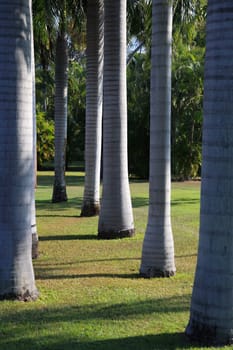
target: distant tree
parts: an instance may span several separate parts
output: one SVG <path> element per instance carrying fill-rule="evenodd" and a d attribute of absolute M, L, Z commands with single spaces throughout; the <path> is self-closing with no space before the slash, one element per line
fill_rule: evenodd
<path fill-rule="evenodd" d="M 68 101 L 68 45 L 66 35 L 67 30 L 66 27 L 66 1 L 64 1 L 64 6 L 61 10 L 59 27 L 56 40 L 55 70 L 55 149 L 54 168 L 55 172 L 54 177 L 54 184 L 53 189 L 52 202 L 61 202 L 67 200 L 66 185 L 65 177 L 66 161 L 67 128 L 67 113 L 68 109 L 67 105 Z"/>
<path fill-rule="evenodd" d="M 82 29 L 83 12 L 82 1 L 67 0 L 63 1 L 59 0 L 34 0 L 34 19 L 39 28 L 36 32 L 36 47 L 39 52 L 40 61 L 45 71 L 50 62 L 46 58 L 44 53 L 52 51 L 52 56 L 55 57 L 55 99 L 54 103 L 55 135 L 55 156 L 54 165 L 55 171 L 52 202 L 67 201 L 65 177 L 66 157 L 67 131 L 68 97 L 68 46 L 71 46 L 73 38 L 77 39 L 77 35 L 73 32 L 80 33 Z M 45 105 L 44 111 L 47 110 Z"/>
<path fill-rule="evenodd" d="M 84 194 L 82 206 L 81 216 L 91 216 L 99 214 L 100 206 L 100 175 L 101 161 L 102 139 L 102 115 L 103 111 L 102 107 L 103 103 L 103 61 L 104 39 L 104 5 L 103 0 L 89 0 L 87 7 L 87 60 L 86 109 L 85 130 L 86 134 L 85 139 L 85 181 Z"/>
<path fill-rule="evenodd" d="M 31 33 L 32 37 L 31 42 L 31 51 L 32 79 L 32 97 L 33 101 L 32 105 L 33 127 L 33 160 L 34 168 L 33 166 L 34 176 L 34 189 L 32 198 L 31 209 L 31 220 L 32 242 L 32 258 L 35 259 L 38 257 L 39 251 L 39 242 L 36 221 L 36 213 L 35 194 L 35 190 L 37 182 L 37 162 L 36 157 L 37 153 L 36 149 L 37 145 L 37 141 L 36 134 L 37 133 L 36 126 L 36 104 L 35 77 L 35 66 L 34 47 L 33 24 L 31 20 Z"/>

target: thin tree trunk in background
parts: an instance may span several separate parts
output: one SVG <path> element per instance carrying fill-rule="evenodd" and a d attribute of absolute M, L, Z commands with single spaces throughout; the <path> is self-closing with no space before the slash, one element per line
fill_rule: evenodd
<path fill-rule="evenodd" d="M 56 88 L 55 95 L 55 158 L 54 162 L 55 172 L 52 201 L 53 203 L 67 201 L 66 185 L 65 178 L 66 156 L 67 132 L 67 101 L 68 79 L 68 61 L 67 42 L 65 37 L 65 33 L 62 31 L 57 35 L 56 50 L 56 56 L 55 79 Z"/>
<path fill-rule="evenodd" d="M 38 294 L 35 284 L 31 252 L 32 246 L 31 215 L 32 192 L 34 188 L 33 131 L 32 104 L 32 86 L 31 27 L 32 16 L 31 9 L 31 1 L 27 0 L 0 1 L 0 40 L 1 44 L 0 61 L 0 149 L 0 250 L 0 298 L 14 298 L 22 300 L 33 300 L 37 298 Z"/>
<path fill-rule="evenodd" d="M 126 80 L 126 0 L 110 0 L 105 2 L 105 6 L 104 10 L 105 14 L 104 29 L 105 36 L 104 41 L 104 101 L 103 134 L 103 191 L 99 221 L 98 230 L 98 234 L 99 238 L 112 238 L 133 236 L 134 232 L 134 225 L 128 177 L 127 131 L 127 103 Z"/>
<path fill-rule="evenodd" d="M 170 142 L 171 122 L 171 67 L 172 45 L 172 1 L 153 0 L 152 7 L 152 58 L 150 112 L 150 152 L 149 203 L 149 213 L 146 233 L 144 238 L 140 274 L 146 277 L 166 277 L 174 275 L 175 271 L 173 233 L 172 235 L 170 205 L 171 179 L 171 150 Z"/>
<path fill-rule="evenodd" d="M 32 87 L 33 101 L 32 105 L 33 127 L 33 148 L 34 170 L 34 187 L 32 190 L 31 216 L 31 220 L 32 242 L 32 259 L 36 259 L 38 257 L 39 241 L 37 232 L 36 217 L 35 191 L 36 187 L 37 179 L 37 139 L 36 134 L 37 136 L 36 129 L 36 101 L 35 80 L 35 68 L 34 47 L 33 24 L 31 30 L 32 36 L 31 45 L 32 53 L 31 51 L 32 63 Z"/>
<path fill-rule="evenodd" d="M 205 344 L 220 345 L 233 344 L 233 218 L 233 82 L 233 10 L 232 1 L 224 1 L 209 0 L 207 14 L 207 35 L 205 68 L 204 93 L 203 156 L 201 193 L 200 232 L 197 264 L 191 304 L 190 320 L 185 333 L 191 338 Z"/>
<path fill-rule="evenodd" d="M 31 213 L 32 217 L 31 222 L 32 242 L 32 259 L 36 259 L 38 257 L 39 253 L 38 248 L 39 250 L 39 240 L 37 231 L 36 218 L 36 214 L 35 197 L 35 190 L 34 188 L 34 193 L 32 202 Z"/>
<path fill-rule="evenodd" d="M 84 195 L 82 207 L 81 216 L 93 216 L 99 214 L 100 206 L 100 176 L 101 158 L 102 136 L 102 111 L 103 89 L 103 60 L 104 38 L 104 7 L 103 0 L 88 0 L 87 17 L 87 71 L 86 94 L 86 125 L 85 134 L 85 182 Z"/>

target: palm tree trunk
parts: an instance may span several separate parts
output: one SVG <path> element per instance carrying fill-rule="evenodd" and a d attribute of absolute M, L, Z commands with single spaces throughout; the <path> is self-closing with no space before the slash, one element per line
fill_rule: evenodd
<path fill-rule="evenodd" d="M 128 177 L 127 134 L 127 105 L 126 82 L 126 0 L 110 0 L 105 2 L 105 14 L 104 31 L 105 35 L 104 42 L 104 106 L 103 129 L 103 191 L 100 215 L 98 229 L 98 234 L 100 238 L 112 238 L 132 236 L 134 233 L 134 227 Z"/>
<path fill-rule="evenodd" d="M 0 187 L 0 298 L 16 298 L 22 300 L 35 300 L 38 294 L 35 284 L 31 252 L 32 245 L 31 222 L 31 212 L 32 194 L 34 190 L 33 133 L 32 102 L 32 68 L 31 45 L 31 25 L 32 17 L 30 0 L 0 1 L 0 38 L 1 42 L 0 69 L 1 82 L 0 103 Z"/>
<path fill-rule="evenodd" d="M 35 190 L 34 190 L 32 202 L 31 207 L 31 215 L 32 215 L 31 219 L 31 223 L 32 241 L 32 259 L 36 259 L 38 257 L 39 253 L 39 240 L 37 231 L 36 218 L 36 214 L 35 197 Z"/>
<path fill-rule="evenodd" d="M 150 199 L 149 206 L 149 213 L 147 227 L 143 245 L 140 274 L 146 277 L 154 277 L 159 276 L 164 277 L 174 275 L 175 271 L 174 254 L 174 245 L 171 225 L 170 206 L 171 162 L 170 157 L 171 92 L 171 61 L 172 29 L 172 1 L 153 0 L 152 21 L 153 28 L 152 37 L 152 61 L 151 82 L 150 141 L 150 175 L 149 179 L 150 183 L 149 192 Z"/>
<path fill-rule="evenodd" d="M 200 224 L 200 233 L 197 264 L 191 304 L 190 320 L 185 332 L 188 336 L 203 343 L 216 345 L 233 344 L 233 259 L 233 135 L 232 131 L 233 121 L 233 81 L 232 77 L 233 67 L 233 45 L 233 12 L 232 1 L 223 1 L 209 0 L 207 14 L 207 40 L 205 70 L 204 95 L 203 155 Z"/>
<path fill-rule="evenodd" d="M 58 202 L 67 201 L 66 185 L 65 178 L 66 155 L 67 133 L 67 101 L 68 79 L 67 75 L 68 73 L 68 59 L 67 44 L 65 36 L 65 33 L 62 31 L 58 34 L 56 44 L 56 56 L 55 81 L 56 85 L 55 100 L 55 159 L 54 163 L 55 169 L 55 176 L 54 181 L 52 201 L 53 203 Z"/>
<path fill-rule="evenodd" d="M 39 253 L 38 248 L 39 250 L 39 241 L 37 232 L 36 217 L 35 191 L 37 179 L 37 143 L 36 122 L 36 101 L 35 80 L 35 65 L 34 48 L 34 44 L 33 25 L 31 24 L 32 29 L 31 27 L 32 38 L 31 42 L 32 72 L 32 87 L 33 101 L 32 105 L 33 127 L 33 151 L 34 173 L 34 189 L 32 198 L 31 209 L 31 220 L 32 242 L 32 259 L 36 259 L 38 257 Z"/>
<path fill-rule="evenodd" d="M 102 107 L 103 85 L 103 55 L 104 33 L 103 21 L 104 9 L 103 0 L 88 0 L 87 17 L 87 72 L 86 95 L 86 118 L 85 151 L 85 185 L 83 202 L 81 216 L 93 216 L 99 214 L 100 207 L 99 198 L 100 176 L 101 153 L 102 141 Z"/>

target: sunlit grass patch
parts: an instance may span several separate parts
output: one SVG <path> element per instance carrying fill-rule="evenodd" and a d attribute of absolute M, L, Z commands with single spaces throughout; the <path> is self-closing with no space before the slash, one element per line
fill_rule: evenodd
<path fill-rule="evenodd" d="M 83 173 L 71 172 L 67 174 L 67 190 L 69 199 L 67 203 L 51 204 L 53 177 L 51 172 L 41 172 L 38 177 L 38 184 L 36 192 L 37 206 L 37 222 L 40 241 L 40 256 L 34 262 L 37 287 L 40 291 L 40 297 L 36 302 L 26 303 L 3 301 L 0 306 L 0 350 L 6 350 L 108 350 L 140 350 L 199 349 L 189 343 L 184 336 L 184 330 L 189 318 L 189 309 L 197 251 L 199 211 L 199 182 L 172 183 L 172 220 L 175 244 L 177 274 L 173 278 L 145 279 L 139 277 L 139 273 L 142 244 L 147 222 L 148 208 L 148 183 L 144 181 L 134 181 L 131 185 L 136 232 L 136 237 L 119 240 L 98 240 L 97 235 L 98 217 L 88 218 L 81 218 L 80 213 L 83 191 Z"/>

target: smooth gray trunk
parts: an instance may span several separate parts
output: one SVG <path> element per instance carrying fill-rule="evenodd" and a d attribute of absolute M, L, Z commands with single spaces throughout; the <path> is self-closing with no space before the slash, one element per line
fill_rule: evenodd
<path fill-rule="evenodd" d="M 31 221 L 32 241 L 32 259 L 36 259 L 38 257 L 39 253 L 39 241 L 37 232 L 36 217 L 35 191 L 37 179 L 37 150 L 36 117 L 36 101 L 35 80 L 35 65 L 34 50 L 34 46 L 33 25 L 31 29 L 32 35 L 31 45 L 32 53 L 31 51 L 32 63 L 32 87 L 33 101 L 32 105 L 33 127 L 33 151 L 34 173 L 34 187 L 32 193 L 31 214 Z"/>
<path fill-rule="evenodd" d="M 54 162 L 55 172 L 52 201 L 53 203 L 67 201 L 66 185 L 65 178 L 66 156 L 67 132 L 67 101 L 68 79 L 68 61 L 67 42 L 65 36 L 65 34 L 62 30 L 61 33 L 58 33 L 56 44 L 56 53 L 55 82 L 56 86 L 55 97 L 55 158 Z"/>
<path fill-rule="evenodd" d="M 85 156 L 85 185 L 81 216 L 93 216 L 99 214 L 100 206 L 100 201 L 99 197 L 101 157 L 102 137 L 102 111 L 103 89 L 103 60 L 104 38 L 104 9 L 103 0 L 88 0 L 87 17 L 87 68 L 86 91 L 86 103 Z"/>
<path fill-rule="evenodd" d="M 233 58 L 233 10 L 232 1 L 224 1 L 209 0 L 207 15 L 207 39 L 205 69 L 204 96 L 203 154 L 200 222 L 200 232 L 197 264 L 191 304 L 190 320 L 185 332 L 190 338 L 205 344 L 218 345 L 233 344 Z"/>
<path fill-rule="evenodd" d="M 145 277 L 168 277 L 175 274 L 174 249 L 173 237 L 171 225 L 170 202 L 171 180 L 170 169 L 171 165 L 170 154 L 171 94 L 171 76 L 172 34 L 172 1 L 153 0 L 153 4 L 152 23 L 153 27 L 152 38 L 152 59 L 151 82 L 150 113 L 150 165 L 149 188 L 149 213 L 147 227 L 143 244 L 142 257 L 140 269 L 140 274 Z"/>
<path fill-rule="evenodd" d="M 34 188 L 33 136 L 32 95 L 31 23 L 32 19 L 31 8 L 31 1 L 27 0 L 0 1 L 0 45 L 1 49 L 0 56 L 0 144 L 0 249 L 0 299 L 9 298 L 24 300 L 33 300 L 37 298 L 38 294 L 35 284 L 31 253 L 32 245 L 31 220 L 31 211 L 32 195 Z"/>
<path fill-rule="evenodd" d="M 38 257 L 39 253 L 39 240 L 37 232 L 36 217 L 35 197 L 35 194 L 34 192 L 32 197 L 31 212 L 31 216 L 32 214 L 31 220 L 31 224 L 32 242 L 32 259 L 36 259 Z"/>
<path fill-rule="evenodd" d="M 128 177 L 127 133 L 127 103 L 126 80 L 126 0 L 110 0 L 105 2 L 104 12 L 105 11 L 104 31 L 105 35 L 104 42 L 104 97 L 103 132 L 103 190 L 101 206 L 98 229 L 98 236 L 101 238 L 112 238 L 133 236 L 134 232 L 134 225 Z"/>

